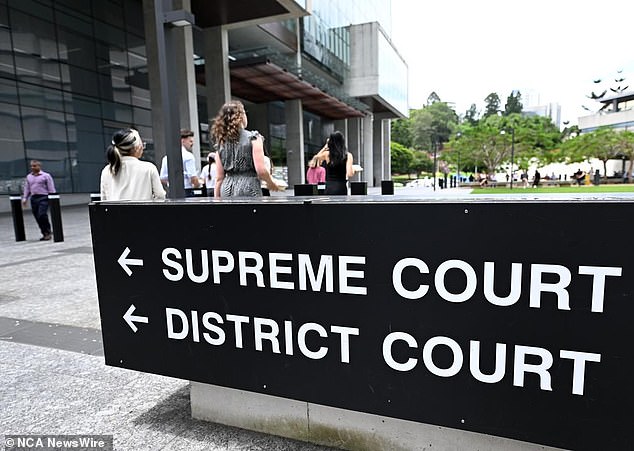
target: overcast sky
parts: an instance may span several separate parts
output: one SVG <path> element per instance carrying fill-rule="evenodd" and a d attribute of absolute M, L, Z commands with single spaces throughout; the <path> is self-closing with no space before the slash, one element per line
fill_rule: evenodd
<path fill-rule="evenodd" d="M 578 117 L 588 114 L 581 105 L 596 108 L 596 103 L 586 97 L 592 91 L 599 93 L 616 85 L 614 81 L 620 69 L 626 79 L 622 86 L 629 85 L 634 91 L 634 34 L 632 24 L 634 13 L 634 0 L 533 0 L 529 1 L 497 0 L 392 0 L 392 41 L 409 66 L 409 108 L 422 108 L 430 92 L 435 91 L 443 101 L 454 103 L 458 113 L 462 115 L 473 102 L 482 111 L 485 97 L 492 92 L 498 92 L 503 107 L 510 92 L 515 89 L 520 91 L 525 106 L 554 102 L 561 105 L 562 119 L 576 125 Z M 602 83 L 594 84 L 594 79 L 603 79 Z"/>

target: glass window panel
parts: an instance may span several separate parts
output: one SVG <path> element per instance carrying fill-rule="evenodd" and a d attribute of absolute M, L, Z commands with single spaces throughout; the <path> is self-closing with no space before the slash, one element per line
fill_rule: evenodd
<path fill-rule="evenodd" d="M 133 105 L 149 109 L 151 108 L 151 104 L 150 93 L 148 89 L 144 89 L 136 86 L 131 86 L 131 97 Z M 206 117 L 205 115 L 201 117 Z"/>
<path fill-rule="evenodd" d="M 55 14 L 58 27 L 63 27 L 68 30 L 72 30 L 73 33 L 80 33 L 90 37 L 93 33 L 92 24 L 89 17 L 85 16 L 82 19 L 75 14 L 68 14 L 57 9 L 56 10 Z"/>
<path fill-rule="evenodd" d="M 143 108 L 134 108 L 134 124 L 141 125 L 152 126 L 151 117 L 151 111 Z"/>
<path fill-rule="evenodd" d="M 15 10 L 19 10 L 38 17 L 50 21 L 48 22 L 53 22 L 53 12 L 49 1 L 49 5 L 46 5 L 39 1 L 29 0 L 9 0 L 8 4 L 10 8 Z M 13 12 L 12 14 L 12 22 L 13 20 Z"/>
<path fill-rule="evenodd" d="M 0 147 L 2 150 L 0 153 L 0 194 L 16 194 L 21 193 L 23 180 L 27 172 L 26 156 L 22 138 L 20 118 L 18 106 L 0 103 L 0 121 L 3 125 L 0 129 Z"/>
<path fill-rule="evenodd" d="M 93 71 L 89 71 L 75 66 L 71 65 L 67 66 L 68 76 L 68 81 L 64 80 L 63 88 L 74 93 L 97 97 L 99 94 L 97 73 Z"/>
<path fill-rule="evenodd" d="M 0 75 L 9 77 L 14 78 L 15 74 L 13 56 L 13 50 L 12 50 L 10 34 L 8 30 L 0 28 Z M 2 8 L 0 5 L 0 11 Z"/>
<path fill-rule="evenodd" d="M 102 101 L 103 118 L 106 119 L 119 122 L 123 124 L 127 124 L 126 127 L 132 125 L 132 107 L 128 105 L 119 104 L 114 102 Z"/>
<path fill-rule="evenodd" d="M 0 105 L 5 103 L 18 104 L 18 98 L 17 87 L 15 81 L 6 79 L 0 78 Z"/>
<path fill-rule="evenodd" d="M 126 18 L 143 18 L 143 11 L 142 2 L 134 0 L 124 0 L 123 5 Z M 144 40 L 145 33 L 144 28 L 144 20 L 127 20 L 127 27 L 126 27 L 128 31 L 135 34 Z"/>
<path fill-rule="evenodd" d="M 142 68 L 147 68 L 147 58 L 142 54 L 136 52 L 130 51 L 128 54 L 128 67 L 133 69 Z M 139 50 L 138 46 L 136 49 Z"/>
<path fill-rule="evenodd" d="M 8 15 L 7 6 L 1 3 L 4 3 L 0 0 L 0 27 L 3 28 L 9 28 Z M 3 45 L 5 43 L 0 42 L 0 45 Z"/>
<path fill-rule="evenodd" d="M 109 62 L 114 66 L 127 68 L 129 65 L 127 56 L 127 52 L 121 49 L 111 47 L 109 50 Z"/>
<path fill-rule="evenodd" d="M 125 38 L 125 34 L 122 29 L 120 29 L 96 20 L 94 23 L 95 31 L 95 37 L 99 40 L 113 45 L 119 48 L 126 48 Z"/>
<path fill-rule="evenodd" d="M 50 110 L 63 111 L 63 100 L 61 91 L 45 87 L 18 82 L 19 98 L 21 105 L 26 106 L 44 108 Z"/>
<path fill-rule="evenodd" d="M 55 0 L 55 5 L 56 9 L 60 9 L 65 12 L 72 11 L 76 13 L 76 14 L 81 13 L 90 17 L 91 13 L 91 6 L 90 1 L 84 0 L 76 1 L 78 0 Z"/>
<path fill-rule="evenodd" d="M 122 29 L 124 28 L 124 18 L 123 9 L 120 2 L 114 2 L 107 0 L 99 0 L 97 1 L 93 1 L 93 15 L 106 23 Z M 142 17 L 143 17 L 142 13 L 136 17 L 141 18 L 137 21 L 143 22 Z"/>
<path fill-rule="evenodd" d="M 60 87 L 60 81 L 59 64 L 55 61 L 32 56 L 24 54 L 15 54 L 16 69 L 16 75 L 18 80 L 22 81 L 59 89 Z"/>
<path fill-rule="evenodd" d="M 96 70 L 95 48 L 93 40 L 87 37 L 61 29 L 58 31 L 59 41 L 59 56 L 61 60 L 75 66 L 79 66 L 87 69 Z"/>
<path fill-rule="evenodd" d="M 53 25 L 49 22 L 40 19 L 17 11 L 11 12 L 11 30 L 13 42 L 13 48 L 16 53 L 21 53 L 36 56 L 40 56 L 44 58 L 57 59 L 56 39 Z"/>
<path fill-rule="evenodd" d="M 66 105 L 66 112 L 70 114 L 78 114 L 95 118 L 101 118 L 101 105 L 98 99 L 88 97 L 73 93 L 64 93 L 65 107 Z"/>

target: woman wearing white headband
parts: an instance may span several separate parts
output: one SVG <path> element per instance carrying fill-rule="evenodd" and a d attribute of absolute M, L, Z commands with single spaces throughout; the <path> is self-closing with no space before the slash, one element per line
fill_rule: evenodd
<path fill-rule="evenodd" d="M 112 144 L 107 150 L 108 165 L 101 172 L 101 200 L 142 200 L 165 199 L 165 191 L 162 186 L 156 166 L 150 162 L 138 160 L 143 155 L 144 144 L 137 130 L 131 129 L 123 129 L 118 131 L 113 135 Z"/>

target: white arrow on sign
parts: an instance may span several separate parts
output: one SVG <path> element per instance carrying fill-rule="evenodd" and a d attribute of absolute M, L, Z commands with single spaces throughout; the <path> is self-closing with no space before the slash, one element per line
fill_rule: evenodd
<path fill-rule="evenodd" d="M 147 317 L 132 315 L 135 310 L 135 307 L 132 303 L 130 307 L 127 311 L 123 316 L 123 318 L 134 332 L 136 333 L 138 329 L 134 322 L 147 323 L 149 322 L 149 318 Z"/>
<path fill-rule="evenodd" d="M 137 259 L 127 258 L 130 252 L 130 250 L 127 246 L 117 261 L 127 274 L 128 276 L 132 276 L 132 272 L 128 266 L 136 265 L 139 266 L 143 266 L 143 259 Z"/>

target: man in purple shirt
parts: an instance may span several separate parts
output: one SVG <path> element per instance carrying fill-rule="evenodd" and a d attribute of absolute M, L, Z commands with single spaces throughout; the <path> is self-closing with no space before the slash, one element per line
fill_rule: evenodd
<path fill-rule="evenodd" d="M 41 163 L 37 160 L 30 161 L 31 172 L 26 177 L 22 202 L 24 207 L 30 197 L 32 211 L 43 236 L 40 241 L 51 240 L 51 228 L 48 216 L 48 194 L 57 192 L 51 175 L 41 170 Z"/>

